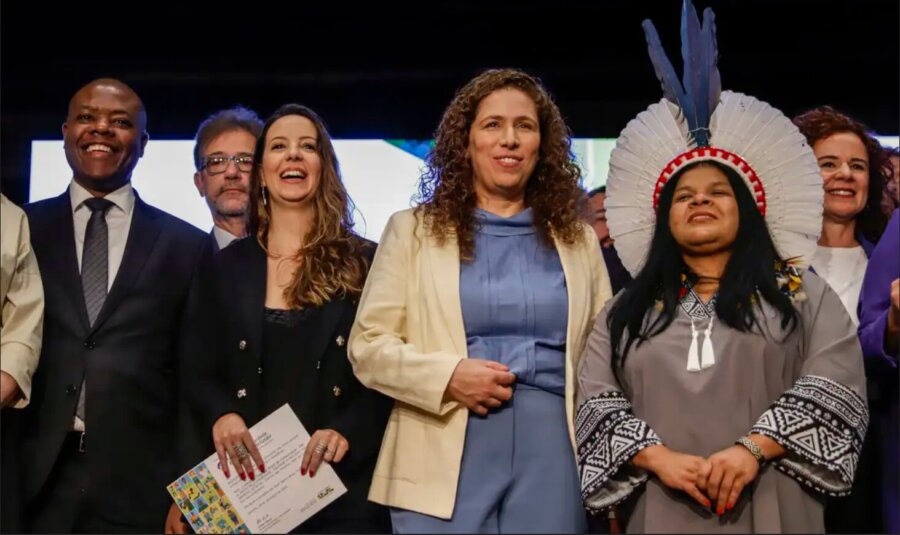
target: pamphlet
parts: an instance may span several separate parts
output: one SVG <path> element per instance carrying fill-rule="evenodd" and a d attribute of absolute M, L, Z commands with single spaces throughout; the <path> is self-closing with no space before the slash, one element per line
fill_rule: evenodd
<path fill-rule="evenodd" d="M 287 403 L 252 427 L 250 431 L 263 459 L 266 469 L 264 474 L 255 469 L 255 480 L 241 480 L 233 467 L 228 468 L 231 477 L 226 478 L 215 453 L 170 484 L 167 489 L 196 533 L 286 533 L 302 523 L 346 492 L 346 488 L 328 463 L 323 462 L 317 470 L 315 477 L 300 474 L 300 464 L 310 436 Z"/>

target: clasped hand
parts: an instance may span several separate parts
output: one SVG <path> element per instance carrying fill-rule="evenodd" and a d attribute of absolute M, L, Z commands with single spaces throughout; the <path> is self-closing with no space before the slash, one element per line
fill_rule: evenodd
<path fill-rule="evenodd" d="M 707 458 L 676 452 L 663 445 L 655 445 L 641 450 L 633 459 L 633 464 L 637 467 L 653 472 L 663 484 L 670 488 L 683 491 L 706 508 L 715 504 L 715 512 L 720 515 L 733 508 L 744 488 L 755 480 L 759 471 L 759 464 L 755 457 L 743 446 L 737 445 L 721 450 Z"/>
<path fill-rule="evenodd" d="M 481 416 L 486 416 L 490 409 L 497 408 L 512 397 L 512 384 L 516 381 L 516 376 L 510 372 L 508 367 L 497 362 L 488 360 L 471 358 L 461 360 L 455 369 L 445 390 L 444 399 L 457 401 L 473 412 Z"/>

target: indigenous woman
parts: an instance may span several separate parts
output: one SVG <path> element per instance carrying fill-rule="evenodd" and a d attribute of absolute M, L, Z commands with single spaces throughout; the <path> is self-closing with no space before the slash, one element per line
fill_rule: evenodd
<path fill-rule="evenodd" d="M 819 277 L 803 271 L 815 249 L 821 221 L 822 187 L 813 153 L 795 126 L 780 112 L 750 96 L 720 90 L 715 64 L 712 12 L 707 9 L 702 30 L 692 6 L 685 2 L 687 35 L 685 87 L 676 79 L 651 23 L 645 23 L 652 56 L 667 96 L 628 124 L 611 156 L 607 207 L 611 234 L 634 281 L 600 312 L 578 370 L 576 430 L 583 496 L 587 509 L 597 512 L 621 505 L 620 524 L 629 532 L 749 533 L 754 532 L 823 532 L 823 496 L 846 494 L 850 488 L 868 420 L 862 357 L 855 327 L 837 295 Z"/>

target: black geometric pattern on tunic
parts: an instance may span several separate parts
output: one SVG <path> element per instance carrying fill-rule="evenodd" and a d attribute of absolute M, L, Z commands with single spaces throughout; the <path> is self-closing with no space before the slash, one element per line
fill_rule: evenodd
<path fill-rule="evenodd" d="M 705 305 L 694 291 L 691 282 L 687 281 L 683 284 L 687 291 L 680 304 L 682 308 L 689 317 L 700 320 L 705 319 L 709 319 L 713 317 L 715 313 L 716 293 Z"/>
<path fill-rule="evenodd" d="M 825 469 L 838 477 L 826 478 L 786 455 L 776 462 L 776 468 L 818 492 L 834 496 L 843 496 L 849 494 L 861 451 L 868 423 L 869 416 L 867 404 L 858 394 L 839 383 L 824 377 L 808 375 L 801 378 L 763 413 L 750 432 L 771 437 L 792 453 L 811 464 Z"/>
<path fill-rule="evenodd" d="M 661 440 L 647 423 L 633 415 L 631 405 L 622 392 L 610 391 L 591 398 L 582 404 L 577 413 L 575 429 L 583 501 L 588 504 L 588 498 L 612 478 L 623 464 L 628 462 L 640 450 L 651 445 L 662 444 Z M 608 508 L 629 496 L 625 494 L 617 502 L 603 503 L 599 510 Z"/>

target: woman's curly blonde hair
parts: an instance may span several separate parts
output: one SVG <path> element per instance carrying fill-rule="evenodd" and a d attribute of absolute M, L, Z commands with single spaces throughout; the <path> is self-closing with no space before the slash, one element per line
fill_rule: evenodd
<path fill-rule="evenodd" d="M 503 89 L 518 89 L 530 97 L 536 104 L 541 139 L 538 162 L 526 185 L 525 204 L 532 209 L 534 224 L 541 239 L 547 247 L 554 247 L 554 238 L 571 245 L 583 239 L 582 218 L 586 197 L 580 185 L 581 172 L 571 150 L 570 134 L 558 108 L 539 80 L 521 71 L 513 69 L 492 69 L 479 74 L 458 91 L 444 113 L 435 135 L 435 145 L 426 158 L 427 168 L 420 177 L 416 211 L 423 215 L 426 231 L 442 245 L 454 238 L 458 244 L 461 261 L 468 262 L 474 260 L 477 223 L 475 215 L 476 201 L 472 166 L 468 154 L 470 130 L 482 100 L 495 91 Z"/>
<path fill-rule="evenodd" d="M 313 110 L 299 104 L 286 104 L 277 110 L 266 122 L 256 144 L 253 169 L 250 178 L 250 206 L 256 209 L 249 209 L 249 230 L 268 254 L 267 241 L 271 217 L 269 206 L 264 197 L 261 174 L 267 134 L 274 121 L 289 115 L 299 115 L 307 118 L 315 125 L 318 136 L 316 152 L 321 160 L 321 173 L 318 187 L 314 194 L 315 215 L 312 227 L 307 234 L 303 246 L 297 254 L 299 264 L 283 294 L 290 308 L 318 307 L 336 297 L 355 296 L 361 293 L 369 265 L 369 260 L 365 249 L 371 245 L 353 232 L 354 223 L 352 215 L 354 206 L 341 180 L 338 162 L 330 136 L 323 121 Z"/>

